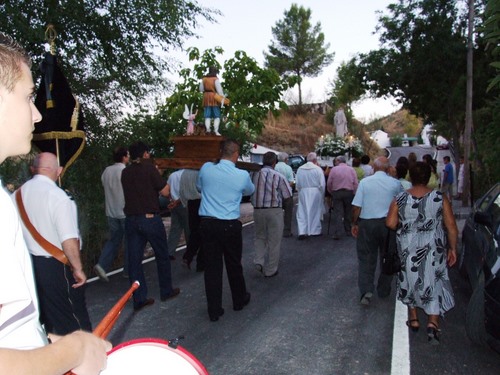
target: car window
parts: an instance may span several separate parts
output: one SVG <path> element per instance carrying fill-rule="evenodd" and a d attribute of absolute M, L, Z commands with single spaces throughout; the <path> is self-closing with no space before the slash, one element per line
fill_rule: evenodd
<path fill-rule="evenodd" d="M 497 195 L 494 201 L 491 205 L 489 211 L 489 212 L 491 216 L 493 225 L 493 229 L 498 228 L 500 221 L 500 193 L 499 195 L 497 191 Z"/>
<path fill-rule="evenodd" d="M 498 196 L 500 192 L 500 184 L 498 184 L 494 186 L 494 188 L 489 191 L 479 203 L 477 207 L 478 210 L 484 212 L 489 209 L 488 208 L 493 200 L 496 203 L 498 207 Z"/>

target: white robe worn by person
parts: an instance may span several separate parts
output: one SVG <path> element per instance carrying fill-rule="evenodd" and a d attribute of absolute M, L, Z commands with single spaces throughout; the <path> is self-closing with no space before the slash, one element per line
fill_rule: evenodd
<path fill-rule="evenodd" d="M 322 232 L 322 220 L 325 209 L 324 203 L 325 185 L 325 178 L 322 168 L 312 162 L 308 162 L 298 169 L 296 177 L 296 186 L 299 197 L 297 212 L 298 231 L 299 235 L 320 235 Z"/>

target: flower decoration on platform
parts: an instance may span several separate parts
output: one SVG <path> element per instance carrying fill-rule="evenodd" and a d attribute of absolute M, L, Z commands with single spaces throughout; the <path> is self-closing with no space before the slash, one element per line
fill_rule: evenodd
<path fill-rule="evenodd" d="M 349 146 L 343 138 L 337 137 L 331 134 L 326 134 L 328 135 L 323 136 L 317 141 L 315 145 L 316 153 L 320 156 L 337 156 L 346 154 L 349 150 Z"/>
<path fill-rule="evenodd" d="M 364 151 L 362 143 L 359 139 L 356 139 L 352 141 L 350 146 L 351 152 L 352 157 L 361 157 L 364 153 Z"/>

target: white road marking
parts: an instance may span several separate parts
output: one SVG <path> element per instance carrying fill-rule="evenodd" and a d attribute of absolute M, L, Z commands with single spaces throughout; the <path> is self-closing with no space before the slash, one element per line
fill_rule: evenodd
<path fill-rule="evenodd" d="M 407 316 L 408 312 L 407 308 L 403 303 L 396 299 L 395 304 L 394 324 L 393 335 L 393 348 L 392 352 L 391 375 L 410 375 L 410 359 L 408 327 L 406 325 Z"/>

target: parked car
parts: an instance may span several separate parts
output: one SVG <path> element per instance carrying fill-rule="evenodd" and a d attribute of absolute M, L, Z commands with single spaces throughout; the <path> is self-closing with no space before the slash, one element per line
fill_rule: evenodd
<path fill-rule="evenodd" d="M 443 143 L 436 146 L 437 151 L 438 150 L 448 150 L 449 148 L 449 144 L 447 143 Z"/>
<path fill-rule="evenodd" d="M 294 173 L 296 173 L 298 168 L 307 162 L 304 156 L 300 154 L 292 154 L 288 156 L 288 165 L 290 165 Z"/>
<path fill-rule="evenodd" d="M 467 308 L 466 321 L 466 330 L 469 338 L 475 343 L 484 345 L 488 344 L 500 354 L 500 252 L 499 248 L 500 234 L 500 183 L 497 183 L 481 198 L 475 203 L 471 213 L 467 219 L 462 234 L 462 247 L 459 262 L 460 273 L 467 276 L 472 289 L 472 294 Z"/>

